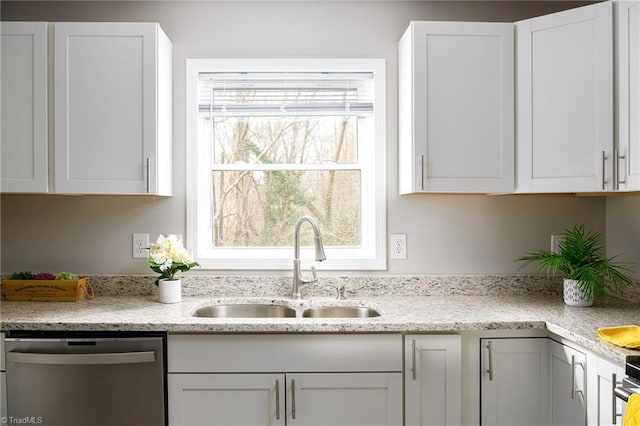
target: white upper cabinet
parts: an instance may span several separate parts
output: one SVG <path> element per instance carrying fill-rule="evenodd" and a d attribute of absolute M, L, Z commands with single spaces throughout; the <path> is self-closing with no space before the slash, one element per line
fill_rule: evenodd
<path fill-rule="evenodd" d="M 399 43 L 399 173 L 400 193 L 441 192 L 511 192 L 514 188 L 514 138 L 513 23 L 412 22 Z"/>
<path fill-rule="evenodd" d="M 146 194 L 171 195 L 171 43 L 156 23 L 55 23 L 55 193 L 109 194 Z"/>
<path fill-rule="evenodd" d="M 623 1 L 615 3 L 616 10 L 617 40 L 617 85 L 618 100 L 617 105 L 618 129 L 617 148 L 614 154 L 616 175 L 614 183 L 617 189 L 628 191 L 640 191 L 640 2 L 632 2 Z"/>
<path fill-rule="evenodd" d="M 1 35 L 1 124 L 1 191 L 5 193 L 15 192 L 34 193 L 44 193 L 48 191 L 48 147 L 47 104 L 47 24 L 40 22 L 3 22 L 0 27 Z"/>
<path fill-rule="evenodd" d="M 605 2 L 517 22 L 516 72 L 517 76 L 517 191 L 522 192 L 593 192 L 613 189 L 613 27 L 612 4 Z"/>

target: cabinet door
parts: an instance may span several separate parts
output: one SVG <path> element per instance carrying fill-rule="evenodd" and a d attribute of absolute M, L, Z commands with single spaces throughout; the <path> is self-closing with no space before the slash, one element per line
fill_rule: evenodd
<path fill-rule="evenodd" d="M 43 193 L 48 191 L 48 143 L 47 102 L 47 24 L 43 22 L 1 22 L 1 71 L 1 124 L 0 128 L 1 152 L 1 192 Z"/>
<path fill-rule="evenodd" d="M 157 171 L 156 149 L 157 71 L 158 25 L 149 23 L 55 23 L 55 191 L 61 193 L 82 193 L 137 194 L 154 193 L 154 175 Z"/>
<path fill-rule="evenodd" d="M 168 374 L 168 396 L 169 424 L 177 426 L 191 426 L 202 425 L 213 426 L 242 425 L 246 426 L 285 425 L 284 374 Z"/>
<path fill-rule="evenodd" d="M 372 426 L 379 425 L 396 426 L 402 424 L 402 373 L 309 373 L 307 374 L 287 374 L 287 425 L 330 426 Z"/>
<path fill-rule="evenodd" d="M 512 192 L 514 187 L 514 115 L 513 24 L 506 23 L 413 22 L 401 40 L 399 46 L 399 120 L 400 192 Z"/>
<path fill-rule="evenodd" d="M 481 425 L 503 425 L 507 426 L 526 425 L 548 425 L 547 406 L 547 385 L 548 361 L 547 338 L 515 338 L 513 339 L 481 339 Z"/>
<path fill-rule="evenodd" d="M 517 23 L 517 123 L 518 133 L 517 190 L 521 192 L 566 192 L 612 190 L 613 110 L 613 27 L 612 6 L 610 2 L 597 4 L 534 18 Z"/>
<path fill-rule="evenodd" d="M 630 191 L 640 191 L 640 6 L 639 2 L 620 1 L 614 3 L 617 10 L 617 21 L 618 73 L 617 77 L 618 87 L 618 145 L 617 149 L 618 185 L 619 189 Z"/>
<path fill-rule="evenodd" d="M 5 363 L 4 356 L 5 358 L 4 341 L 4 333 L 0 333 L 0 418 L 6 418 L 7 414 L 7 404 L 6 381 Z"/>
<path fill-rule="evenodd" d="M 405 425 L 429 425 L 440 426 L 461 424 L 461 337 L 456 335 L 406 335 L 405 340 Z"/>
<path fill-rule="evenodd" d="M 549 339 L 549 363 L 550 385 L 549 400 L 551 425 L 586 425 L 586 373 L 587 367 L 585 354 Z"/>
<path fill-rule="evenodd" d="M 618 366 L 595 355 L 590 355 L 588 358 L 588 373 L 587 377 L 588 395 L 587 393 L 588 409 L 587 415 L 589 425 L 599 426 L 622 425 L 626 403 L 615 397 L 614 390 L 625 375 L 624 368 Z"/>

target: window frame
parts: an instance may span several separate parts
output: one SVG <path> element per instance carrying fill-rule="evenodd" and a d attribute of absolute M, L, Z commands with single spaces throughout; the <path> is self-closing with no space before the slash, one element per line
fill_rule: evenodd
<path fill-rule="evenodd" d="M 293 240 L 291 246 L 258 248 L 231 247 L 206 247 L 205 241 L 212 240 L 204 235 L 212 235 L 211 207 L 205 208 L 202 204 L 212 206 L 211 180 L 201 175 L 205 169 L 211 175 L 212 152 L 208 146 L 198 143 L 198 75 L 204 72 L 235 72 L 248 70 L 258 72 L 309 71 L 324 72 L 372 72 L 374 80 L 373 145 L 372 152 L 359 151 L 359 155 L 365 155 L 371 163 L 362 168 L 361 184 L 362 198 L 362 242 L 368 242 L 367 247 L 325 247 L 327 261 L 314 263 L 318 270 L 383 270 L 387 268 L 386 241 L 386 129 L 385 60 L 374 58 L 345 58 L 333 59 L 308 58 L 304 59 L 186 59 L 186 138 L 187 151 L 186 174 L 186 223 L 187 249 L 200 264 L 202 269 L 231 270 L 290 270 L 293 258 Z M 301 259 L 313 260 L 312 247 L 301 247 Z M 367 179 L 365 175 L 367 171 L 373 175 Z"/>

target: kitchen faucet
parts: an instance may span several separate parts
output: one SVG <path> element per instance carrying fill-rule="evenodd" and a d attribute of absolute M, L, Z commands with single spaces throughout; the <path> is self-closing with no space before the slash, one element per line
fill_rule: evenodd
<path fill-rule="evenodd" d="M 318 225 L 312 217 L 308 216 L 304 216 L 299 219 L 295 225 L 294 236 L 294 260 L 292 298 L 297 299 L 302 299 L 300 288 L 304 285 L 318 281 L 315 268 L 311 266 L 311 270 L 313 277 L 312 279 L 306 279 L 301 275 L 300 266 L 300 243 L 299 239 L 300 227 L 304 222 L 308 222 L 312 227 L 314 234 L 315 256 L 315 261 L 324 261 L 326 258 L 323 247 L 322 238 Z"/>

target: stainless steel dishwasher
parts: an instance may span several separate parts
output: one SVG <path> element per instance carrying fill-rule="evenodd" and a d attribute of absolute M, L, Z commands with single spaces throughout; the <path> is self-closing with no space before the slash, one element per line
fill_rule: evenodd
<path fill-rule="evenodd" d="M 7 414 L 9 422 L 16 419 L 23 423 L 46 425 L 83 426 L 102 425 L 106 426 L 147 425 L 161 426 L 167 424 L 166 355 L 166 333 L 131 333 L 125 332 L 105 333 L 83 332 L 75 333 L 10 331 L 5 340 L 7 399 Z"/>

